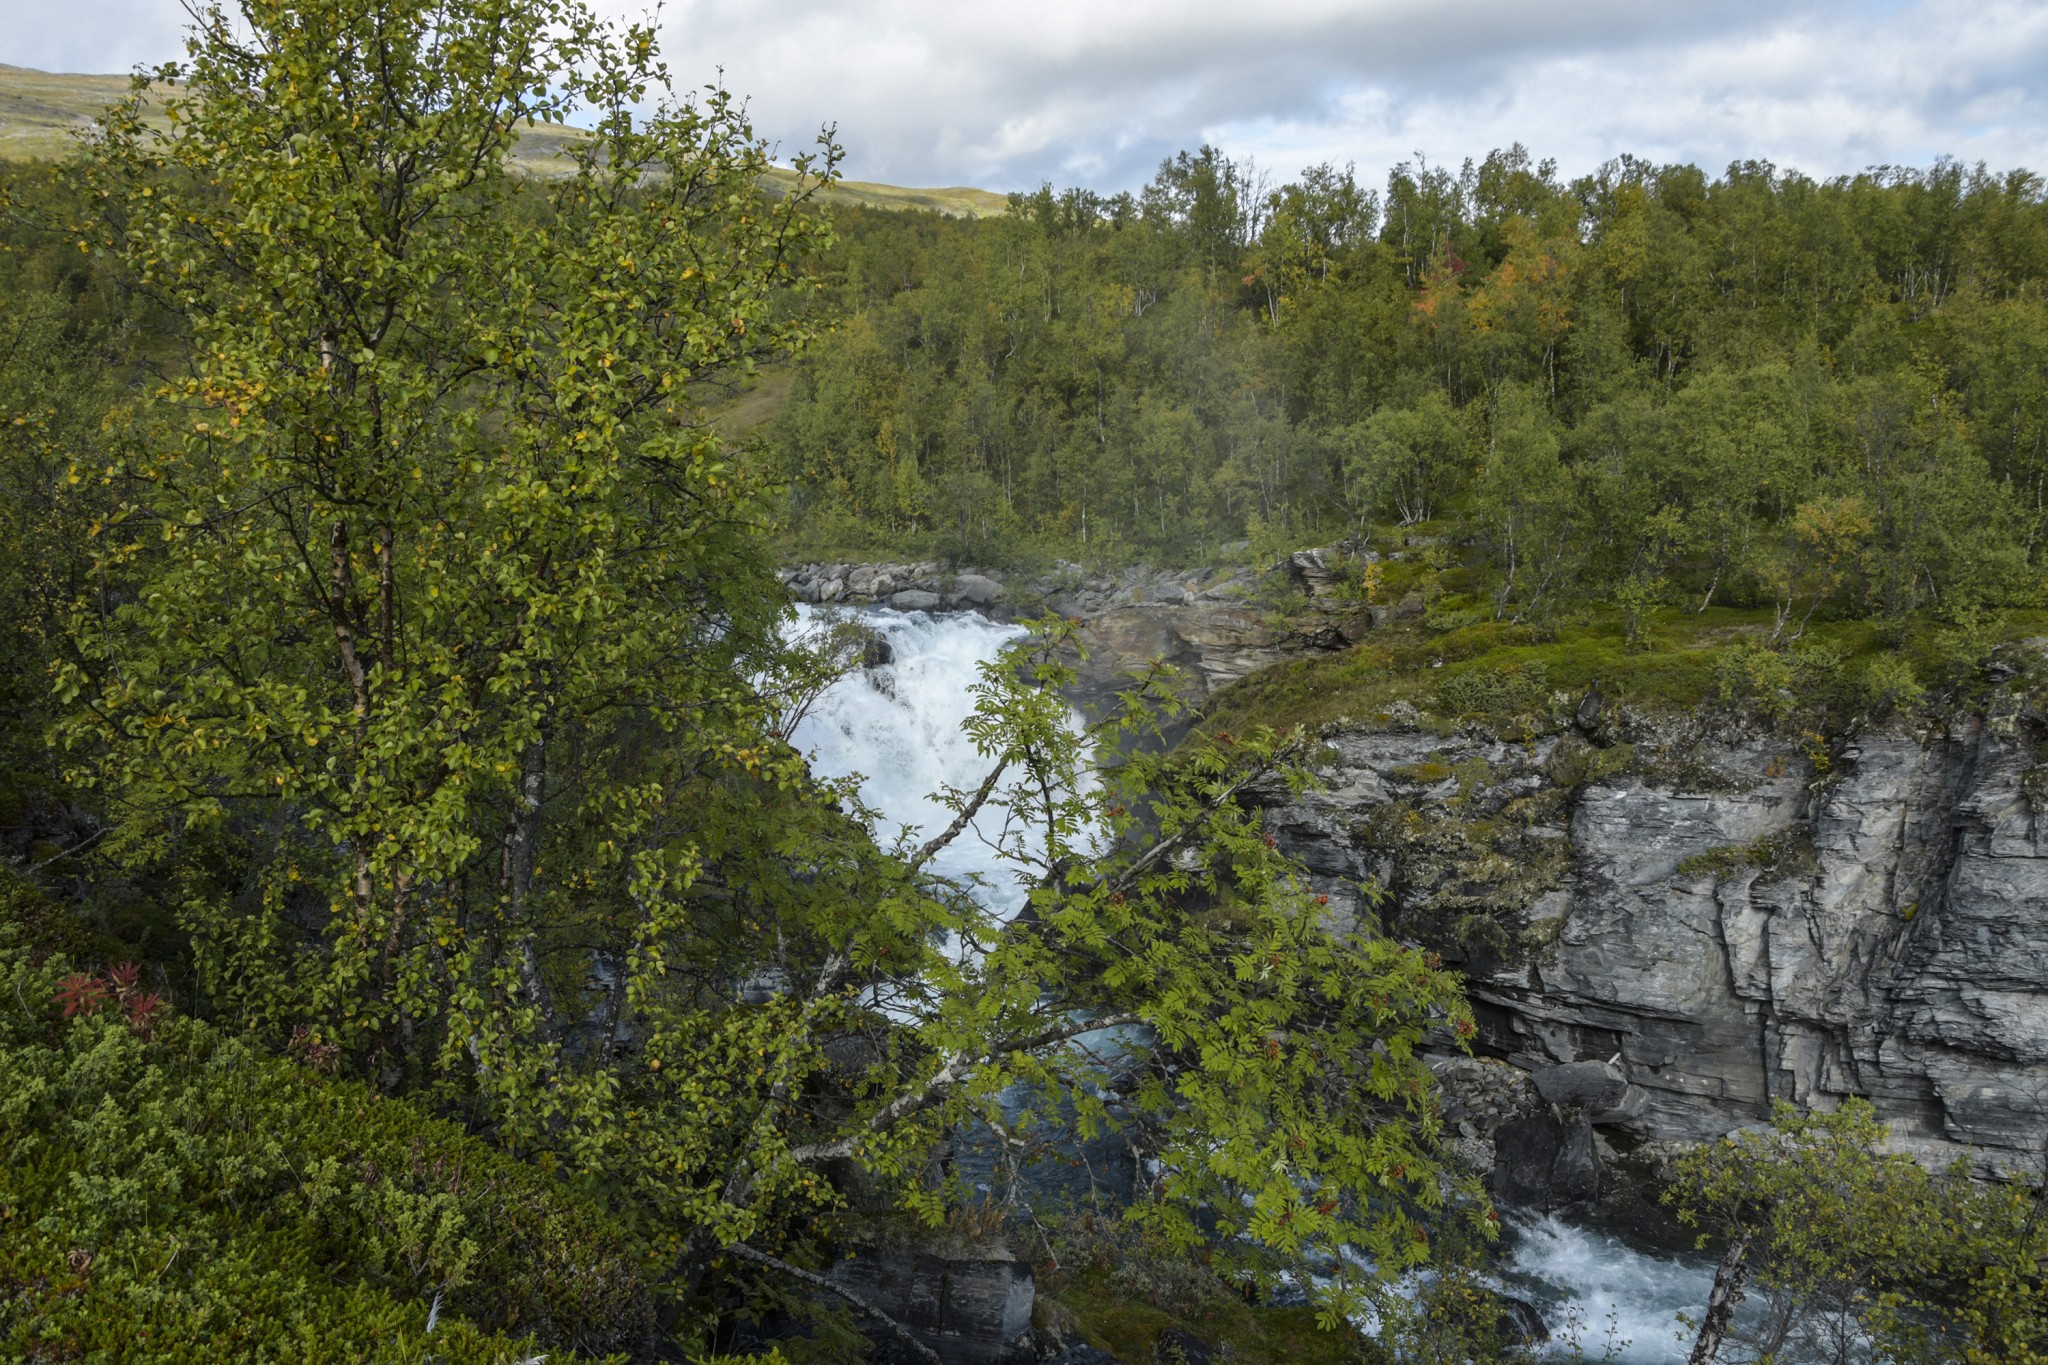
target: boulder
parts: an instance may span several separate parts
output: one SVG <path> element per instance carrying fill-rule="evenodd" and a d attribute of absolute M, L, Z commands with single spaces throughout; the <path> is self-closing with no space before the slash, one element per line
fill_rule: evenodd
<path fill-rule="evenodd" d="M 1334 548 L 1318 548 L 1296 551 L 1281 564 L 1291 584 L 1312 597 L 1322 597 L 1334 592 L 1338 581 L 1337 565 L 1341 562 L 1340 552 Z"/>
<path fill-rule="evenodd" d="M 876 632 L 871 632 L 864 637 L 862 648 L 862 667 L 871 669 L 888 666 L 894 663 L 893 648 L 886 636 Z"/>
<path fill-rule="evenodd" d="M 1581 1115 L 1568 1124 L 1548 1113 L 1504 1123 L 1495 1134 L 1494 1197 L 1504 1204 L 1546 1213 L 1591 1206 L 1599 1195 L 1599 1167 L 1590 1122 Z"/>
<path fill-rule="evenodd" d="M 1024 1365 L 1035 1357 L 1030 1344 L 1034 1286 L 1030 1267 L 999 1247 L 984 1247 L 975 1254 L 961 1248 L 954 1254 L 908 1247 L 864 1247 L 853 1257 L 835 1264 L 828 1278 L 903 1324 L 951 1365 Z M 886 1358 L 892 1345 L 878 1337 L 878 1357 Z"/>
<path fill-rule="evenodd" d="M 894 593 L 889 600 L 890 606 L 897 610 L 909 612 L 927 612 L 937 609 L 941 604 L 941 598 L 935 593 L 914 589 L 907 589 Z"/>
<path fill-rule="evenodd" d="M 1512 1345 L 1530 1345 L 1544 1343 L 1550 1341 L 1550 1333 L 1539 1311 L 1525 1300 L 1511 1295 L 1497 1294 L 1496 1301 L 1499 1312 L 1499 1320 L 1506 1342 Z"/>
<path fill-rule="evenodd" d="M 952 586 L 952 595 L 956 601 L 976 606 L 987 606 L 1001 600 L 1004 595 L 1003 585 L 983 575 L 969 573 L 956 576 Z"/>
<path fill-rule="evenodd" d="M 1608 1062 L 1581 1061 L 1536 1069 L 1530 1076 L 1543 1099 L 1554 1105 L 1579 1108 L 1594 1114 L 1621 1109 L 1627 1097 L 1628 1083 L 1618 1067 Z"/>

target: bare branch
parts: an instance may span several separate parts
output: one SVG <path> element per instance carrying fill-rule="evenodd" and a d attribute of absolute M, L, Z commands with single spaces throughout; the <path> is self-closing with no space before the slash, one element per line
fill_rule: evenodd
<path fill-rule="evenodd" d="M 844 1299 L 858 1310 L 880 1322 L 919 1356 L 935 1365 L 944 1365 L 942 1358 L 899 1321 L 860 1296 L 825 1277 L 793 1265 L 742 1243 L 735 1243 L 725 1248 L 728 1252 L 744 1260 L 776 1271 Z"/>
<path fill-rule="evenodd" d="M 992 794 L 997 784 L 1011 761 L 1007 756 L 998 762 L 976 792 L 946 829 L 925 844 L 909 862 L 909 870 L 915 872 L 948 845 L 966 829 Z"/>
<path fill-rule="evenodd" d="M 830 1143 L 812 1144 L 791 1148 L 788 1154 L 791 1160 L 801 1163 L 850 1157 L 863 1138 L 885 1132 L 897 1123 L 937 1102 L 947 1091 L 971 1075 L 983 1058 L 956 1052 L 938 1072 L 923 1084 L 902 1094 L 871 1117 L 861 1131 Z"/>
<path fill-rule="evenodd" d="M 1071 1022 L 1034 1034 L 1006 1040 L 978 1054 L 955 1053 L 939 1071 L 917 1088 L 907 1091 L 873 1115 L 861 1132 L 830 1143 L 803 1145 L 788 1150 L 790 1160 L 800 1163 L 852 1157 L 861 1138 L 886 1132 L 889 1128 L 940 1101 L 948 1091 L 972 1077 L 977 1067 L 992 1059 L 1029 1051 L 1105 1029 L 1143 1022 L 1136 1013 L 1121 1013 Z"/>
<path fill-rule="evenodd" d="M 1135 1012 L 1124 1012 L 1085 1020 L 1076 1020 L 1040 1033 L 1008 1041 L 997 1050 L 999 1055 L 1027 1052 L 1103 1030 L 1143 1023 L 1143 1017 Z"/>

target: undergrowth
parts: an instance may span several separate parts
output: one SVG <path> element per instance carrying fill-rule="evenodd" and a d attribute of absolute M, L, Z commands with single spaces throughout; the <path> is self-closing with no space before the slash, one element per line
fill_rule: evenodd
<path fill-rule="evenodd" d="M 601 1356 L 645 1341 L 651 1308 L 641 1277 L 603 1216 L 540 1171 L 365 1085 L 322 1074 L 315 1052 L 294 1063 L 172 1010 L 128 968 L 79 970 L 64 956 L 28 947 L 19 920 L 0 920 L 0 1204 L 0 1358 L 25 1361 L 179 1362 L 221 1360 L 508 1362 L 566 1348 Z"/>

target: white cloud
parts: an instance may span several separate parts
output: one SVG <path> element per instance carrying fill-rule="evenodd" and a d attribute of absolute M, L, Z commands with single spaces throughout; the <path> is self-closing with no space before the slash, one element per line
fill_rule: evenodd
<path fill-rule="evenodd" d="M 1207 139 L 1288 175 L 1305 163 L 1354 160 L 1374 172 L 1419 150 L 1450 162 L 1519 140 L 1577 172 L 1624 151 L 1709 167 L 1752 156 L 1831 175 L 1878 162 L 1923 163 L 1943 153 L 2005 166 L 2040 162 L 2048 108 L 2048 7 L 2011 0 L 1925 0 L 1904 6 L 1820 0 L 1643 4 L 1627 0 L 1541 5 L 1495 0 L 1272 0 L 1268 3 L 956 4 L 903 0 L 849 6 L 814 0 L 689 0 L 665 24 L 676 69 L 703 71 L 721 53 L 732 87 L 750 92 L 764 129 L 791 141 L 826 117 L 838 120 L 854 173 L 868 178 L 1028 187 L 1045 178 L 1116 188 L 1143 181 L 1162 155 Z"/>
<path fill-rule="evenodd" d="M 823 122 L 837 122 L 856 178 L 1027 189 L 1043 179 L 1121 189 L 1145 180 L 1162 155 L 1209 140 L 1283 175 L 1320 160 L 1355 161 L 1370 176 L 1417 151 L 1448 162 L 1518 140 L 1577 173 L 1623 151 L 1708 167 L 1751 156 L 1830 175 L 1878 162 L 1924 163 L 1942 152 L 2003 167 L 2042 163 L 2048 111 L 2048 8 L 2033 0 L 1552 0 L 1037 0 L 1032 4 L 934 0 L 670 0 L 660 25 L 678 83 L 696 85 L 722 66 L 729 88 L 749 94 L 759 130 L 796 151 Z M 0 31 L 0 60 L 52 69 L 113 70 L 174 55 L 181 12 L 173 0 L 80 0 L 26 12 Z M 642 15 L 643 0 L 599 0 L 617 18 Z"/>
<path fill-rule="evenodd" d="M 152 65 L 181 57 L 186 14 L 176 0 L 68 0 L 64 3 L 47 3 L 43 0 L 0 0 L 6 23 L 0 25 L 0 63 L 68 73 L 125 73 L 139 64 Z"/>

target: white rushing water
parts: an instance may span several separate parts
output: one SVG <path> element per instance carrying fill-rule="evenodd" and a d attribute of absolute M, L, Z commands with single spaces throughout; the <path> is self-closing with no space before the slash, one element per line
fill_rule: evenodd
<path fill-rule="evenodd" d="M 926 839 L 950 823 L 952 815 L 929 796 L 943 786 L 972 789 L 986 774 L 986 765 L 961 727 L 974 708 L 971 689 L 981 664 L 1025 631 L 968 613 L 941 617 L 865 608 L 853 614 L 889 642 L 895 662 L 851 675 L 821 697 L 793 736 L 821 777 L 860 775 L 862 798 L 882 814 L 884 840 L 905 825 L 918 827 Z M 1703 1313 L 1713 1267 L 1699 1258 L 1667 1258 L 1641 1253 L 1610 1234 L 1547 1217 L 1521 1221 L 1503 1272 L 1502 1287 L 1536 1304 L 1555 1336 L 1550 1352 L 1557 1359 L 1660 1365 L 1685 1360 L 1690 1340 L 1681 1341 L 1678 1313 Z M 970 831 L 936 860 L 936 870 L 957 877 L 978 874 L 987 879 L 983 902 L 999 912 L 1013 912 L 1023 901 L 1024 890 L 998 866 L 986 843 Z M 815 628 L 818 613 L 801 606 L 798 629 Z"/>
<path fill-rule="evenodd" d="M 981 665 L 1026 631 L 969 613 L 942 617 L 870 607 L 850 614 L 888 642 L 895 661 L 887 666 L 860 670 L 823 694 L 796 729 L 792 742 L 810 756 L 813 773 L 834 778 L 859 774 L 862 799 L 881 814 L 882 826 L 877 832 L 885 843 L 907 825 L 928 839 L 948 827 L 954 815 L 932 797 L 944 786 L 973 790 L 986 776 L 987 765 L 962 727 L 974 710 L 973 688 Z M 984 903 L 1002 913 L 1022 906 L 1025 891 L 997 863 L 987 842 L 997 834 L 992 814 L 980 820 L 933 860 L 934 871 L 953 877 L 985 877 Z M 815 630 L 821 613 L 799 605 L 798 631 Z"/>
<path fill-rule="evenodd" d="M 1714 1269 L 1698 1258 L 1677 1259 L 1650 1255 L 1631 1248 L 1610 1233 L 1546 1217 L 1519 1222 L 1506 1268 L 1508 1288 L 1536 1305 L 1554 1335 L 1549 1354 L 1561 1359 L 1625 1362 L 1629 1365 L 1659 1365 L 1686 1360 L 1692 1339 L 1678 1318 L 1682 1312 L 1696 1322 L 1703 1312 Z"/>

